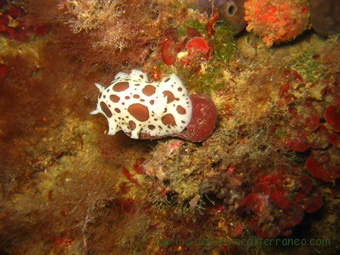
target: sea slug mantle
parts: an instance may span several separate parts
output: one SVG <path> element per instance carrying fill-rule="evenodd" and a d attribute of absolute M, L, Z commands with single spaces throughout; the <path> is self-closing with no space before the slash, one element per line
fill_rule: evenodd
<path fill-rule="evenodd" d="M 121 72 L 116 75 L 110 85 L 106 87 L 96 83 L 96 85 L 100 92 L 97 103 L 97 108 L 89 114 L 101 113 L 107 118 L 109 126 L 108 135 L 114 135 L 121 130 L 133 139 L 151 139 L 169 136 L 177 136 L 192 141 L 197 142 L 205 140 L 212 132 L 215 126 L 217 113 L 216 109 L 210 98 L 204 95 L 199 95 L 200 101 L 197 100 L 197 95 L 192 95 L 194 100 L 192 100 L 188 94 L 186 89 L 177 75 L 172 74 L 164 78 L 159 82 L 150 82 L 146 74 L 139 70 L 133 69 L 130 74 Z M 197 123 L 197 117 L 201 120 L 202 116 L 209 116 L 209 122 L 199 128 L 199 123 L 205 123 L 201 121 Z M 197 101 L 199 108 L 192 103 Z M 198 110 L 200 114 L 192 113 Z M 195 120 L 191 117 L 196 116 Z"/>

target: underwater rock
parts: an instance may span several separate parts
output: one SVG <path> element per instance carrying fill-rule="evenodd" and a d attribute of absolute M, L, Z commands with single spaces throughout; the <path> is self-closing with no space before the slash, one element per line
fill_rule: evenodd
<path fill-rule="evenodd" d="M 310 0 L 310 22 L 314 30 L 319 34 L 326 36 L 338 33 L 340 33 L 340 2 L 337 0 L 326 0 L 328 1 L 320 0 Z"/>
<path fill-rule="evenodd" d="M 309 25 L 308 1 L 306 0 L 289 1 L 283 0 L 274 0 L 270 1 L 266 0 L 249 0 L 244 3 L 245 11 L 245 19 L 248 23 L 247 27 L 247 31 L 252 31 L 261 37 L 268 47 L 286 41 L 292 40 L 306 30 Z"/>
<path fill-rule="evenodd" d="M 100 92 L 98 98 L 97 107 L 91 114 L 101 113 L 107 118 L 109 125 L 108 135 L 114 135 L 121 130 L 133 139 L 153 139 L 161 137 L 174 136 L 180 137 L 192 141 L 197 142 L 205 140 L 212 132 L 216 124 L 217 111 L 211 99 L 204 95 L 192 95 L 189 97 L 186 89 L 179 78 L 174 73 L 158 82 L 149 82 L 146 74 L 138 70 L 133 69 L 130 75 L 122 72 L 117 74 L 112 82 L 108 87 L 104 87 L 99 84 L 95 84 Z"/>

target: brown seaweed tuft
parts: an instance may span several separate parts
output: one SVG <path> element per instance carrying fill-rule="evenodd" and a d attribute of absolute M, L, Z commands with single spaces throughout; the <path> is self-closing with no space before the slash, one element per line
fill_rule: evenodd
<path fill-rule="evenodd" d="M 166 27 L 166 23 L 163 17 L 161 7 L 156 8 L 146 1 L 129 1 L 125 0 L 113 1 L 74 1 L 70 0 L 54 1 L 27 1 L 25 6 L 29 14 L 26 19 L 29 24 L 37 23 L 46 23 L 51 24 L 54 29 L 58 30 L 58 35 L 55 39 L 61 50 L 73 58 L 89 66 L 95 64 L 99 65 L 103 68 L 117 67 L 117 62 L 129 69 L 137 64 L 143 63 L 147 57 L 157 44 L 157 40 L 162 36 Z M 49 10 L 46 14 L 45 9 Z"/>

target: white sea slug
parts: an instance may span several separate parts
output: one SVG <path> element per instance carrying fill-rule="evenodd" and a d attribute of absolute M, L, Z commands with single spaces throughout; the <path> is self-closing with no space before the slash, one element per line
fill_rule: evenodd
<path fill-rule="evenodd" d="M 100 92 L 98 98 L 97 107 L 91 114 L 101 113 L 107 118 L 109 126 L 108 135 L 115 135 L 117 131 L 122 130 L 131 138 L 138 139 L 141 134 L 147 134 L 151 137 L 158 137 L 181 133 L 189 123 L 192 115 L 192 103 L 189 97 L 186 89 L 177 75 L 172 74 L 158 82 L 149 82 L 147 75 L 139 70 L 133 69 L 130 74 L 121 72 L 116 75 L 110 85 L 106 87 L 96 83 L 96 85 Z"/>

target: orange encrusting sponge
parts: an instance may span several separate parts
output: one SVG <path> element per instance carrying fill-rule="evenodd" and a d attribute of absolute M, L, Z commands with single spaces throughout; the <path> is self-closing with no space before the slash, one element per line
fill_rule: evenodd
<path fill-rule="evenodd" d="M 309 26 L 309 11 L 308 0 L 297 0 L 293 1 L 285 0 L 249 0 L 244 3 L 245 11 L 245 19 L 248 24 L 247 27 L 247 31 L 252 31 L 256 34 L 262 37 L 268 47 L 281 42 L 291 40 L 306 30 Z"/>

